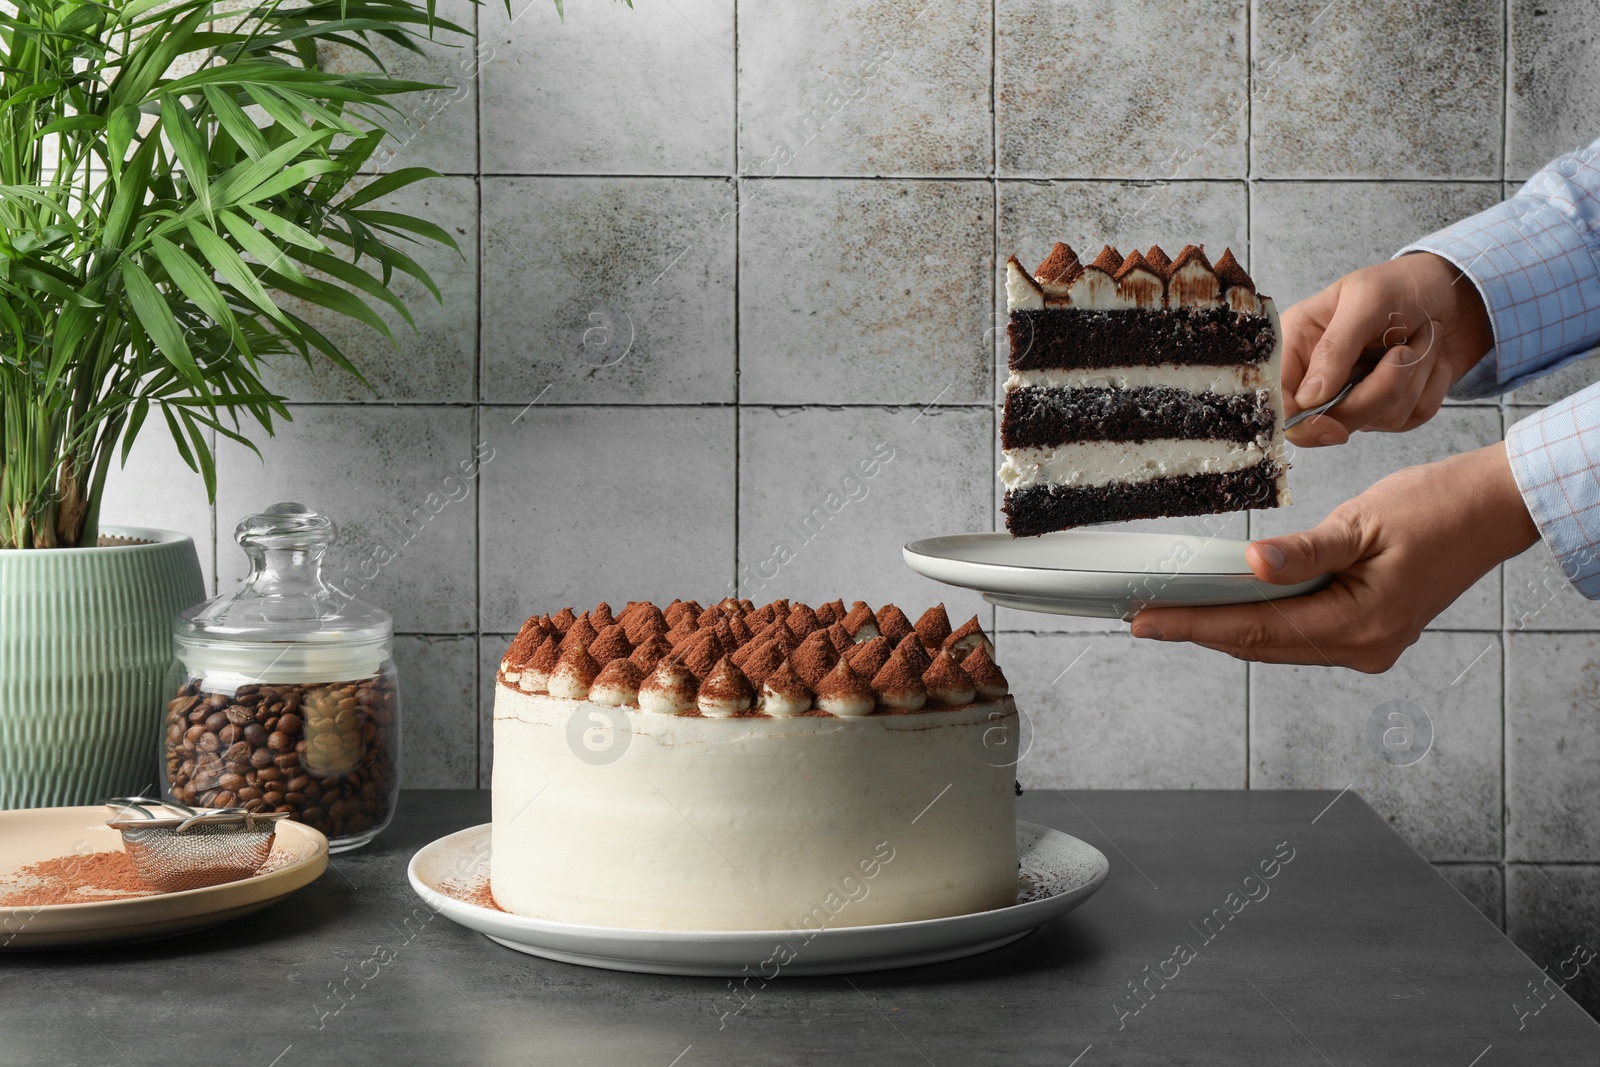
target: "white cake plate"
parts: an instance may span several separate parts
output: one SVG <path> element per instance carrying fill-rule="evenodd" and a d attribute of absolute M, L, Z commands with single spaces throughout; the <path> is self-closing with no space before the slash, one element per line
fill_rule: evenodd
<path fill-rule="evenodd" d="M 1064 615 L 1125 619 L 1147 606 L 1208 606 L 1262 602 L 1313 593 L 1331 583 L 1331 574 L 1292 585 L 1275 585 L 1256 578 L 1245 562 L 1246 540 L 1146 532 L 1074 530 L 1017 539 L 1006 533 L 974 533 L 927 538 L 904 545 L 904 559 L 913 570 L 937 581 L 978 591 L 991 603 L 1021 610 Z"/>
<path fill-rule="evenodd" d="M 1066 833 L 1019 820 L 1016 827 L 1020 864 L 1018 901 L 1014 905 L 971 914 L 910 922 L 822 929 L 807 941 L 794 931 L 663 931 L 571 924 L 511 914 L 470 901 L 488 878 L 490 825 L 483 824 L 448 835 L 424 847 L 412 859 L 407 870 L 412 887 L 431 908 L 509 948 L 558 961 L 622 971 L 698 976 L 737 976 L 749 972 L 772 978 L 770 960 L 780 942 L 793 946 L 795 957 L 777 970 L 780 976 L 802 976 L 864 972 L 935 963 L 969 956 L 1003 946 L 1077 907 L 1097 890 L 1110 869 L 1103 853 Z"/>

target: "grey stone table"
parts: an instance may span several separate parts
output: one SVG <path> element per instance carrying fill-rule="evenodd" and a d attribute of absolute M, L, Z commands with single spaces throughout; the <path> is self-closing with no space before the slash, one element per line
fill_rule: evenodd
<path fill-rule="evenodd" d="M 394 826 L 366 850 L 342 857 L 313 887 L 263 912 L 189 937 L 125 948 L 0 956 L 0 1064 L 269 1065 L 333 1064 L 608 1065 L 691 1067 L 707 1064 L 1075 1065 L 1130 1064 L 1438 1064 L 1453 1067 L 1600 1062 L 1600 1027 L 1552 983 L 1536 993 L 1545 976 L 1355 795 L 1326 792 L 1030 792 L 1019 801 L 1022 816 L 1078 835 L 1108 854 L 1113 870 L 1098 894 L 1078 910 L 1000 951 L 948 964 L 844 977 L 781 979 L 736 995 L 727 980 L 657 977 L 593 970 L 515 953 L 430 912 L 410 891 L 403 872 L 410 855 L 433 838 L 488 818 L 487 793 L 409 791 Z"/>

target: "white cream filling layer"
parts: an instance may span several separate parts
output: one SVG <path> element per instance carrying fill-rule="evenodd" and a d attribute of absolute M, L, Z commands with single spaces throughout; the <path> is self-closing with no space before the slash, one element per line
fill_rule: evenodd
<path fill-rule="evenodd" d="M 1218 395 L 1245 395 L 1271 387 L 1264 365 L 1260 364 L 1211 366 L 1168 364 L 1091 369 L 1043 369 L 1012 372 L 1004 386 L 1007 391 L 1023 388 L 1058 388 L 1065 389 L 1098 388 L 1129 389 L 1155 387 L 1167 387 L 1197 393 L 1210 393 Z"/>
<path fill-rule="evenodd" d="M 1136 484 L 1166 477 L 1240 471 L 1256 465 L 1273 455 L 1270 443 L 1209 440 L 1160 439 L 1142 442 L 1074 442 L 1051 448 L 1032 447 L 1005 451 L 999 475 L 1007 489 L 1022 489 L 1041 484 L 1087 487 L 1116 483 Z"/>

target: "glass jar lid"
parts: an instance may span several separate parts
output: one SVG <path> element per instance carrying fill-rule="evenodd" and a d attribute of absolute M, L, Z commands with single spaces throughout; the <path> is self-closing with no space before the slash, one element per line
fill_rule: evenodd
<path fill-rule="evenodd" d="M 218 684 L 250 682 L 333 681 L 365 677 L 376 672 L 387 656 L 393 621 L 386 611 L 344 594 L 322 580 L 321 565 L 328 548 L 337 538 L 335 526 L 328 517 L 297 503 L 285 501 L 246 518 L 237 525 L 234 536 L 250 560 L 251 572 L 239 587 L 179 614 L 174 635 L 186 667 L 197 674 L 226 676 Z"/>

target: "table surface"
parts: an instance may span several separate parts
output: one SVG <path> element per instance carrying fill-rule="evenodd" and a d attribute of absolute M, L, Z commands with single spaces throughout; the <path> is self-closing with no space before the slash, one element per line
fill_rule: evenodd
<path fill-rule="evenodd" d="M 841 977 L 779 979 L 737 1000 L 728 981 L 615 973 L 549 961 L 503 948 L 424 908 L 405 880 L 405 863 L 426 842 L 489 817 L 486 791 L 406 791 L 392 828 L 367 849 L 335 858 L 330 870 L 303 892 L 260 913 L 182 938 L 110 949 L 8 954 L 0 959 L 0 1064 L 260 1065 L 410 1063 L 482 1065 L 577 1064 L 691 1067 L 704 1064 L 990 1064 L 1095 1067 L 1101 1064 L 1433 1064 L 1490 1067 L 1505 1063 L 1600 1063 L 1600 1027 L 1562 992 L 1534 992 L 1546 977 L 1354 794 L 1325 791 L 1040 791 L 1019 799 L 1019 816 L 1064 830 L 1098 846 L 1112 862 L 1108 881 L 1084 906 L 1012 945 L 969 959 L 926 967 Z"/>

